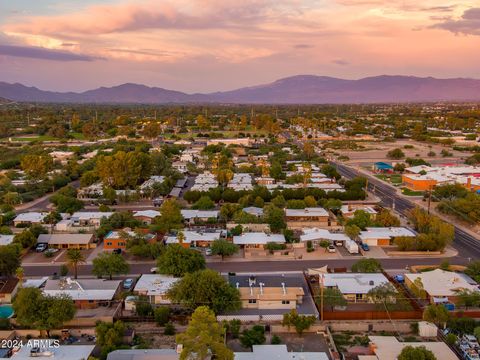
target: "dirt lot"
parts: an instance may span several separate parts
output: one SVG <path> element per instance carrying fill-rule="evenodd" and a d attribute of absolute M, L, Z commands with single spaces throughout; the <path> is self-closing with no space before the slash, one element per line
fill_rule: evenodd
<path fill-rule="evenodd" d="M 422 143 L 411 140 L 398 140 L 395 142 L 388 143 L 378 142 L 366 142 L 361 144 L 366 147 L 360 151 L 344 150 L 336 150 L 337 153 L 348 156 L 350 159 L 348 163 L 361 166 L 371 166 L 373 162 L 382 161 L 392 162 L 386 156 L 387 152 L 395 148 L 401 148 L 407 157 L 420 157 L 433 164 L 452 163 L 463 163 L 463 159 L 470 156 L 472 154 L 465 152 L 461 152 L 453 150 L 451 148 L 436 144 L 430 144 Z M 445 158 L 441 157 L 440 153 L 443 148 L 454 154 L 452 155 L 454 156 Z M 436 157 L 428 157 L 427 154 L 431 151 L 436 153 Z M 413 145 L 414 149 L 405 149 L 404 145 Z"/>

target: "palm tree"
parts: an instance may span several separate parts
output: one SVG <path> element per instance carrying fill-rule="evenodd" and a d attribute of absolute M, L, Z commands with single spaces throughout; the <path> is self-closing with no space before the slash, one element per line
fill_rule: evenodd
<path fill-rule="evenodd" d="M 74 278 L 77 279 L 78 271 L 78 265 L 81 264 L 85 263 L 85 259 L 83 255 L 80 250 L 76 249 L 68 249 L 67 254 L 67 260 L 68 266 L 72 267 L 74 271 Z"/>

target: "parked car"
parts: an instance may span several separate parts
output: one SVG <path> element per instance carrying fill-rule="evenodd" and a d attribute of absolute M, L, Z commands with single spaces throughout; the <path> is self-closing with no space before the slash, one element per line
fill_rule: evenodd
<path fill-rule="evenodd" d="M 405 281 L 405 279 L 403 275 L 399 274 L 394 276 L 394 280 L 399 283 L 404 283 Z"/>
<path fill-rule="evenodd" d="M 133 286 L 134 280 L 135 279 L 129 278 L 128 278 L 123 281 L 123 288 L 125 289 L 129 289 Z"/>
<path fill-rule="evenodd" d="M 207 248 L 205 252 L 206 257 L 207 256 L 211 256 L 212 254 L 212 250 L 209 248 Z"/>
<path fill-rule="evenodd" d="M 36 252 L 41 252 L 45 251 L 48 247 L 49 246 L 45 243 L 39 243 L 38 245 L 37 243 L 36 249 L 35 247 Z"/>
<path fill-rule="evenodd" d="M 115 254 L 122 254 L 122 249 L 117 248 L 119 249 L 114 249 L 113 252 Z"/>
<path fill-rule="evenodd" d="M 329 253 L 335 253 L 336 251 L 336 249 L 334 245 L 329 245 L 327 249 Z"/>
<path fill-rule="evenodd" d="M 369 245 L 365 243 L 361 243 L 361 245 L 360 245 L 363 251 L 369 251 L 370 249 L 369 250 Z"/>
<path fill-rule="evenodd" d="M 150 269 L 150 273 L 155 274 L 157 273 L 158 269 L 157 267 L 153 267 Z"/>
<path fill-rule="evenodd" d="M 335 240 L 334 245 L 338 247 L 342 247 L 344 243 L 343 241 L 336 241 Z"/>
<path fill-rule="evenodd" d="M 45 253 L 46 254 L 53 254 L 59 251 L 59 249 L 51 248 L 50 248 L 46 250 Z"/>

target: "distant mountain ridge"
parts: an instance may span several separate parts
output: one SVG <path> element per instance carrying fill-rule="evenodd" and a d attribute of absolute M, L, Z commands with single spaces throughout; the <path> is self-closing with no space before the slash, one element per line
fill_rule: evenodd
<path fill-rule="evenodd" d="M 161 88 L 129 83 L 111 87 L 103 87 L 79 93 L 46 91 L 16 83 L 12 84 L 0 82 L 0 97 L 22 102 L 123 103 L 165 104 L 172 103 L 232 103 L 311 104 L 340 103 L 377 103 L 451 101 L 480 101 L 480 80 L 464 78 L 438 79 L 433 77 L 391 76 L 384 75 L 353 80 L 342 79 L 324 76 L 306 75 L 299 75 L 280 79 L 272 83 L 242 88 L 234 90 L 202 94 L 192 94 Z"/>

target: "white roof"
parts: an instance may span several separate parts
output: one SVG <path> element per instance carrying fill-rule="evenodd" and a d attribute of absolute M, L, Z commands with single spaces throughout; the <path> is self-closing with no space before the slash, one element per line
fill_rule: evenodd
<path fill-rule="evenodd" d="M 47 350 L 53 352 L 53 356 L 30 357 L 30 352 L 33 346 L 26 346 L 20 347 L 20 350 L 11 358 L 17 360 L 47 359 L 64 360 L 83 360 L 88 359 L 96 345 L 61 345 L 57 348 L 53 347 L 45 348 L 41 348 L 42 351 Z M 46 344 L 49 340 L 43 339 Z"/>
<path fill-rule="evenodd" d="M 372 289 L 382 284 L 389 283 L 388 279 L 382 273 L 328 273 L 324 275 L 324 286 L 329 287 L 337 287 L 342 294 L 367 294 Z"/>
<path fill-rule="evenodd" d="M 263 214 L 263 208 L 255 207 L 246 207 L 242 209 L 242 211 L 248 214 L 254 215 L 257 216 L 262 216 Z"/>
<path fill-rule="evenodd" d="M 423 171 L 426 171 L 427 173 L 433 169 L 432 167 L 425 165 L 419 165 L 417 166 L 409 167 L 404 170 L 411 173 L 419 174 L 417 173 L 419 173 Z"/>
<path fill-rule="evenodd" d="M 328 217 L 329 213 L 323 208 L 319 207 L 308 207 L 304 209 L 286 209 L 285 212 L 287 217 L 300 217 L 309 216 Z"/>
<path fill-rule="evenodd" d="M 183 209 L 182 208 L 181 213 L 184 219 L 203 218 L 217 218 L 219 213 L 219 211 L 215 210 L 201 210 L 187 209 Z"/>
<path fill-rule="evenodd" d="M 73 218 L 77 218 L 80 220 L 86 220 L 97 219 L 108 218 L 114 213 L 112 212 L 76 212 L 70 217 Z"/>
<path fill-rule="evenodd" d="M 131 237 L 135 237 L 136 235 L 137 234 L 133 231 L 128 231 L 121 230 L 117 231 L 111 231 L 106 235 L 104 239 L 117 239 L 121 238 L 121 234 L 124 233 Z"/>
<path fill-rule="evenodd" d="M 205 232 L 187 231 L 183 231 L 184 237 L 185 235 L 184 243 L 189 243 L 197 241 L 212 242 L 219 239 L 221 234 L 221 231 L 217 232 Z M 177 236 L 168 236 L 166 240 L 166 244 L 178 243 L 178 241 Z"/>
<path fill-rule="evenodd" d="M 252 352 L 238 352 L 234 353 L 234 360 L 263 360 L 267 359 L 278 360 L 293 360 L 297 359 L 308 360 L 328 360 L 329 358 L 326 353 L 322 352 L 288 352 L 287 347 L 284 343 L 279 345 L 252 345 Z"/>
<path fill-rule="evenodd" d="M 359 238 L 363 240 L 370 239 L 384 239 L 398 237 L 402 236 L 409 237 L 414 237 L 417 235 L 413 231 L 407 228 L 403 227 L 367 227 L 365 231 L 361 231 Z"/>
<path fill-rule="evenodd" d="M 74 300 L 112 300 L 121 282 L 120 280 L 88 279 L 80 279 L 74 280 L 70 278 L 56 280 L 52 279 L 47 280 L 43 292 L 47 295 L 51 296 L 64 295 L 68 295 Z"/>
<path fill-rule="evenodd" d="M 457 357 L 444 342 L 400 342 L 393 336 L 369 336 L 370 341 L 376 346 L 374 351 L 378 359 L 379 360 L 396 360 L 404 347 L 409 346 L 418 347 L 423 346 L 434 353 L 437 360 L 457 360 Z"/>
<path fill-rule="evenodd" d="M 48 214 L 49 213 L 41 212 L 29 212 L 25 213 L 22 213 L 16 216 L 14 220 L 14 222 L 27 222 L 38 223 L 43 222 L 43 220 Z"/>
<path fill-rule="evenodd" d="M 6 235 L 0 234 L 0 246 L 3 246 L 11 244 L 14 238 L 14 235 Z"/>
<path fill-rule="evenodd" d="M 165 275 L 149 274 L 143 274 L 137 282 L 134 289 L 135 292 L 145 292 L 149 296 L 160 295 L 164 295 L 180 278 Z"/>
<path fill-rule="evenodd" d="M 238 245 L 259 244 L 266 244 L 270 242 L 280 243 L 284 243 L 286 242 L 285 238 L 283 234 L 268 234 L 261 232 L 251 232 L 247 233 L 244 233 L 241 235 L 233 237 L 233 243 Z"/>
<path fill-rule="evenodd" d="M 313 228 L 311 229 L 304 229 L 303 231 L 303 235 L 300 236 L 300 241 L 319 240 L 342 241 L 346 241 L 350 238 L 343 233 L 331 233 L 330 231 L 323 229 Z"/>
<path fill-rule="evenodd" d="M 404 276 L 413 282 L 418 278 L 422 279 L 422 283 L 425 290 L 430 296 L 436 296 L 440 297 L 447 296 L 453 296 L 457 290 L 465 289 L 473 291 L 479 291 L 478 285 L 472 284 L 463 276 L 457 273 L 447 271 L 440 269 L 434 269 L 436 270 L 419 273 L 408 273 Z"/>
<path fill-rule="evenodd" d="M 46 283 L 46 282 L 49 278 L 50 277 L 46 276 L 39 279 L 25 279 L 22 285 L 25 289 L 25 287 L 30 287 L 39 288 Z"/>
<path fill-rule="evenodd" d="M 365 205 L 353 205 L 355 206 L 347 205 L 342 205 L 340 209 L 340 212 L 343 214 L 349 213 L 353 213 L 358 210 L 361 210 L 366 212 L 369 214 L 377 214 L 377 212 L 373 207 Z"/>
<path fill-rule="evenodd" d="M 133 216 L 136 217 L 141 217 L 154 218 L 161 215 L 159 211 L 155 210 L 144 210 L 140 211 L 137 211 L 133 213 Z"/>
<path fill-rule="evenodd" d="M 163 176 L 152 176 L 142 184 L 140 185 L 140 189 L 145 189 L 150 187 L 157 183 L 161 183 L 164 181 L 165 177 Z"/>

